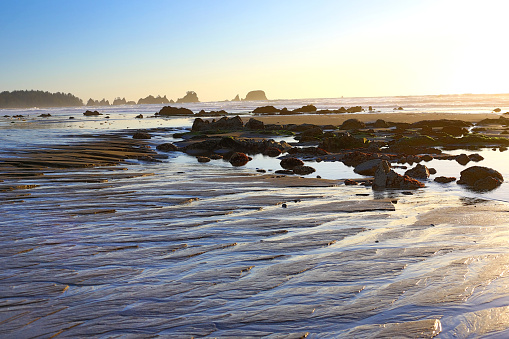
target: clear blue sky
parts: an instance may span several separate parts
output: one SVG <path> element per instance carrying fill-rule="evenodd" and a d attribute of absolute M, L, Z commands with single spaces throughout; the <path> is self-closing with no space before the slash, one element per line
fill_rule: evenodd
<path fill-rule="evenodd" d="M 495 93 L 508 92 L 506 58 L 507 6 L 505 1 L 364 1 L 319 0 L 225 1 L 155 1 L 2 0 L 0 15 L 0 90 L 31 89 L 70 92 L 84 99 L 112 99 L 118 95 L 132 101 L 151 94 L 175 99 L 184 95 L 187 90 L 195 90 L 202 101 L 231 99 L 237 94 L 244 97 L 248 90 L 263 89 L 269 98 L 291 98 L 461 93 Z"/>

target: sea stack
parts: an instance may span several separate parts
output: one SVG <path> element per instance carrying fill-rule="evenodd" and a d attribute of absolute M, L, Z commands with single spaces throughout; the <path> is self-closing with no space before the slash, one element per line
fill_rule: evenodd
<path fill-rule="evenodd" d="M 268 100 L 263 90 L 253 90 L 255 91 L 251 91 L 247 94 L 245 99 L 242 100 L 246 101 L 262 101 L 262 100 L 266 101 Z"/>

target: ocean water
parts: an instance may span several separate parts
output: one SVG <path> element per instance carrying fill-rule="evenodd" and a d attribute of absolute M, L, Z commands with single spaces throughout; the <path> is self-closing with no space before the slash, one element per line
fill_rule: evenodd
<path fill-rule="evenodd" d="M 255 170 L 262 167 L 270 173 L 279 168 L 279 160 L 258 155 L 246 167 L 236 168 L 221 160 L 199 165 L 194 157 L 173 152 L 156 164 L 129 159 L 113 169 L 47 170 L 44 176 L 15 179 L 17 185 L 39 185 L 26 190 L 0 191 L 0 337 L 80 337 L 161 336 L 190 337 L 263 336 L 358 337 L 416 337 L 469 338 L 485 337 L 502 338 L 509 336 L 509 206 L 507 182 L 490 193 L 473 193 L 455 184 L 441 185 L 429 181 L 426 188 L 412 192 L 373 192 L 370 188 L 331 185 L 339 179 L 360 177 L 340 162 L 308 163 L 317 169 L 308 179 L 321 175 L 323 179 L 300 184 L 280 178 L 268 179 Z M 151 118 L 163 105 L 97 107 L 103 117 L 83 117 L 84 108 L 0 110 L 1 158 L 15 157 L 27 151 L 83 142 L 96 135 L 111 134 L 132 135 L 132 130 L 157 128 L 147 142 L 152 149 L 161 142 L 178 141 L 172 135 L 192 126 L 192 118 Z M 394 113 L 393 108 L 403 106 L 404 112 L 487 113 L 498 107 L 504 112 L 509 111 L 509 96 L 453 96 L 284 100 L 265 102 L 216 102 L 185 105 L 194 111 L 222 109 L 245 116 L 259 105 L 294 108 L 312 103 L 320 109 L 370 105 L 377 111 Z M 495 168 L 509 179 L 508 154 L 497 149 L 476 150 L 486 159 L 477 164 Z M 425 165 L 436 168 L 439 175 L 457 176 L 464 167 L 453 161 L 431 161 Z M 449 154 L 472 153 L 466 150 L 448 151 Z M 2 117 L 20 114 L 25 118 Z M 37 117 L 50 112 L 50 118 Z M 141 113 L 145 119 L 133 119 Z"/>

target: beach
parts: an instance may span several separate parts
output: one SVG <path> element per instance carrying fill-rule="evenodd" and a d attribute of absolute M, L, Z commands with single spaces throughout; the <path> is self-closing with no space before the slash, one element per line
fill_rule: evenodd
<path fill-rule="evenodd" d="M 369 180 L 338 161 L 304 159 L 306 164 L 318 170 L 310 175 L 278 175 L 280 158 L 256 154 L 247 165 L 237 167 L 222 159 L 199 163 L 194 156 L 181 152 L 163 152 L 156 149 L 159 144 L 183 142 L 175 133 L 188 132 L 193 120 L 144 118 L 142 122 L 132 117 L 141 112 L 130 108 L 123 112 L 110 112 L 110 123 L 103 117 L 67 122 L 69 110 L 53 121 L 37 118 L 27 119 L 30 129 L 12 127 L 11 120 L 5 120 L 6 149 L 18 152 L 4 152 L 0 166 L 1 219 L 0 319 L 5 337 L 156 336 L 187 337 L 416 337 L 481 337 L 490 334 L 506 336 L 509 298 L 507 272 L 509 257 L 506 247 L 509 235 L 508 202 L 500 198 L 507 190 L 505 182 L 491 193 L 473 192 L 453 182 L 442 186 L 428 179 L 424 188 L 375 190 L 364 185 L 345 185 L 345 179 Z M 364 122 L 385 121 L 413 123 L 424 120 L 452 119 L 473 122 L 501 116 L 493 113 L 384 113 L 272 116 L 241 115 L 245 124 L 251 117 L 267 124 L 339 125 L 352 117 Z M 501 165 L 507 153 L 491 147 L 472 150 L 451 150 L 450 155 L 480 153 L 486 158 L 478 163 L 508 173 Z M 466 167 L 453 160 L 432 160 L 425 165 L 437 168 L 437 175 L 456 175 Z M 44 126 L 51 140 L 12 141 L 18 136 Z M 132 139 L 138 129 L 149 133 L 152 139 Z M 290 141 L 290 136 L 269 136 L 281 141 Z M 129 129 L 112 127 L 128 124 Z"/>

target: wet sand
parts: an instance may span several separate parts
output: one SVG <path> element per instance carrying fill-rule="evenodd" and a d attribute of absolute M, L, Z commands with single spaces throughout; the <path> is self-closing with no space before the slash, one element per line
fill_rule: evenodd
<path fill-rule="evenodd" d="M 442 332 L 443 337 L 483 336 L 492 332 L 508 333 L 509 271 L 507 204 L 438 194 L 423 188 L 408 196 L 400 191 L 373 192 L 370 188 L 345 186 L 342 181 L 253 173 L 240 168 L 220 167 L 210 164 L 146 161 L 148 156 L 156 155 L 153 142 L 112 137 L 30 151 L 2 161 L 0 168 L 2 209 L 0 249 L 0 322 L 4 335 L 11 337 L 147 336 L 216 337 L 304 336 L 317 337 L 433 337 Z"/>

